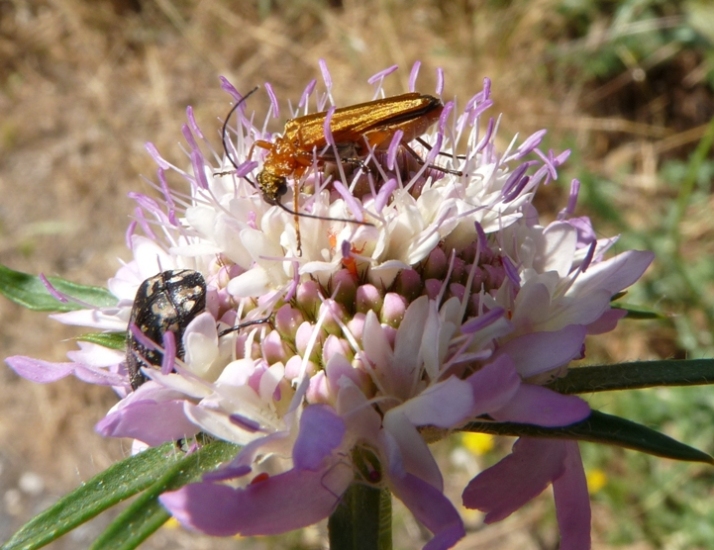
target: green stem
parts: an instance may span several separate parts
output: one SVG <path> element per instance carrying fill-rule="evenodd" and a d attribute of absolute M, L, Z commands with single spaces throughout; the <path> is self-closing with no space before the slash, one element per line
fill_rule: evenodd
<path fill-rule="evenodd" d="M 354 482 L 344 494 L 340 503 L 329 519 L 328 526 L 330 550 L 392 550 L 391 529 L 391 495 L 388 489 L 370 485 L 364 481 L 364 476 L 358 475 L 359 479 Z M 353 458 L 359 472 L 370 470 L 375 473 L 373 457 L 369 452 L 357 450 L 354 454 Z"/>

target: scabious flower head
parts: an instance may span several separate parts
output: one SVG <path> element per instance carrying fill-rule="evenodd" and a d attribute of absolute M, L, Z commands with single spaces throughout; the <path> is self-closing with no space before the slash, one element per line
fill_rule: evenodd
<path fill-rule="evenodd" d="M 260 140 L 271 141 L 268 120 L 258 125 L 241 104 L 225 151 L 213 150 L 189 111 L 184 133 L 191 171 L 171 165 L 149 146 L 157 164 L 161 201 L 136 193 L 136 214 L 126 237 L 134 258 L 120 268 L 108 286 L 120 301 L 116 308 L 56 315 L 59 321 L 118 331 L 126 330 L 139 284 L 160 272 L 186 269 L 202 273 L 206 283 L 206 309 L 187 322 L 179 343 L 159 342 L 165 360 L 162 368 L 143 368 L 148 381 L 131 392 L 123 355 L 86 344 L 62 366 L 24 358 L 12 358 L 9 363 L 24 376 L 44 381 L 71 373 L 92 381 L 115 386 L 122 399 L 97 426 L 104 435 L 130 437 L 150 446 L 203 432 L 244 446 L 232 462 L 195 483 L 162 497 L 163 504 L 184 524 L 213 535 L 274 534 L 309 525 L 330 515 L 353 480 L 387 486 L 434 534 L 428 548 L 450 548 L 465 532 L 455 506 L 443 494 L 443 478 L 426 442 L 464 426 L 471 419 L 563 426 L 585 419 L 590 409 L 580 398 L 557 394 L 542 386 L 584 353 L 584 335 L 612 329 L 621 315 L 610 308 L 611 297 L 637 280 L 651 260 L 651 254 L 633 251 L 604 259 L 615 239 L 597 240 L 587 219 L 572 218 L 574 198 L 556 221 L 542 225 L 530 200 L 539 186 L 557 178 L 557 169 L 569 155 L 541 151 L 542 130 L 499 153 L 494 143 L 498 120 L 484 115 L 492 103 L 488 79 L 481 90 L 458 113 L 455 102 L 448 102 L 419 152 L 427 162 L 417 164 L 397 137 L 356 163 L 342 162 L 337 140 L 327 137 L 324 150 L 313 150 L 313 165 L 290 183 L 285 203 L 296 193 L 299 212 L 316 216 L 294 218 L 288 211 L 268 202 L 252 183 L 262 167 Z M 565 548 L 580 548 L 589 537 L 589 507 L 576 443 L 522 439 L 514 446 L 514 454 L 473 480 L 463 495 L 465 505 L 486 511 L 486 521 L 499 521 L 553 482 Z M 292 116 L 328 110 L 332 101 L 329 73 L 322 66 L 327 93 L 318 93 L 315 81 L 308 85 Z M 377 458 L 381 468 L 371 476 L 354 461 L 360 451 Z M 167 173 L 176 172 L 187 184 L 168 186 Z M 375 76 L 377 98 L 389 70 Z M 222 83 L 236 102 L 243 98 L 226 80 Z M 268 86 L 276 117 L 279 106 Z"/>

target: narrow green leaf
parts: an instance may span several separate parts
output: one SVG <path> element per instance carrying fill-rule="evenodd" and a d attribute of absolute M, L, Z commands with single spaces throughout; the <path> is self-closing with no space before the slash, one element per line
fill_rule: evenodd
<path fill-rule="evenodd" d="M 613 303 L 611 308 L 627 311 L 626 318 L 638 320 L 667 319 L 667 315 L 652 309 L 644 307 L 621 303 Z"/>
<path fill-rule="evenodd" d="M 689 360 L 668 360 L 635 362 L 601 366 L 583 367 L 577 367 L 569 370 L 566 376 L 555 380 L 548 387 L 560 393 L 567 394 L 590 393 L 604 391 L 639 389 L 643 388 L 661 386 L 682 386 L 714 384 L 714 359 L 693 359 Z"/>
<path fill-rule="evenodd" d="M 34 518 L 24 526 L 9 540 L 2 546 L 2 550 L 12 550 L 16 549 L 29 550 L 42 547 L 121 501 L 141 491 L 155 482 L 156 478 L 164 472 L 168 464 L 184 454 L 176 452 L 174 444 L 168 443 L 159 447 L 152 448 L 124 460 L 113 465 L 58 501 L 51 507 Z"/>
<path fill-rule="evenodd" d="M 97 344 L 110 349 L 123 350 L 126 348 L 126 333 L 87 333 L 78 337 L 77 340 L 89 342 Z"/>
<path fill-rule="evenodd" d="M 12 301 L 29 309 L 39 311 L 64 312 L 86 308 L 86 304 L 97 307 L 110 307 L 117 304 L 117 299 L 105 288 L 77 284 L 57 277 L 48 277 L 49 281 L 58 291 L 79 301 L 60 302 L 49 292 L 39 277 L 11 270 L 5 266 L 0 265 L 0 293 Z"/>
<path fill-rule="evenodd" d="M 466 426 L 465 431 L 483 432 L 497 435 L 520 436 L 560 439 L 570 439 L 619 446 L 669 459 L 714 464 L 714 458 L 705 453 L 640 424 L 615 416 L 592 410 L 591 416 L 583 421 L 566 427 L 550 428 L 526 424 L 487 422 L 472 422 Z"/>
<path fill-rule="evenodd" d="M 241 448 L 237 445 L 221 441 L 213 441 L 165 468 L 163 474 L 126 509 L 122 512 L 92 545 L 92 550 L 127 550 L 135 548 L 165 523 L 171 517 L 160 504 L 158 498 L 163 492 L 175 490 L 186 484 L 199 480 L 203 474 L 214 469 L 222 463 L 232 459 Z"/>

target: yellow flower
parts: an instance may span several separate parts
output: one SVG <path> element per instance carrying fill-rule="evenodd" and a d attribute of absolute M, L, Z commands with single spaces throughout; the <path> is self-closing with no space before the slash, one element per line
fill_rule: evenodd
<path fill-rule="evenodd" d="M 494 445 L 494 439 L 492 435 L 483 433 L 472 432 L 462 434 L 462 442 L 465 448 L 476 455 L 483 455 L 493 449 Z"/>
<path fill-rule="evenodd" d="M 587 471 L 586 476 L 589 494 L 594 494 L 598 492 L 606 485 L 607 481 L 607 476 L 605 472 L 599 469 L 594 469 Z"/>

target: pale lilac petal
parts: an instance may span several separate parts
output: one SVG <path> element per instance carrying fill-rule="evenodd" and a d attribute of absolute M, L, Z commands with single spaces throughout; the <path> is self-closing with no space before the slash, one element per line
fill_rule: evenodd
<path fill-rule="evenodd" d="M 115 373 L 110 372 L 106 369 L 72 362 L 62 363 L 56 363 L 44 361 L 24 356 L 14 356 L 6 359 L 6 363 L 21 377 L 36 383 L 47 383 L 56 381 L 69 375 L 73 375 L 86 382 L 100 385 L 113 386 L 121 386 L 125 384 L 125 378 Z"/>
<path fill-rule="evenodd" d="M 512 399 L 521 384 L 521 379 L 514 367 L 513 362 L 507 355 L 502 355 L 483 367 L 478 371 L 471 375 L 467 380 L 472 387 L 474 403 L 474 409 L 470 416 L 476 416 L 496 410 L 501 408 Z"/>
<path fill-rule="evenodd" d="M 572 258 L 577 246 L 577 232 L 573 226 L 566 222 L 553 222 L 547 226 L 543 232 L 543 241 L 542 245 L 544 248 L 542 254 L 544 261 L 543 265 L 538 267 L 540 272 L 556 271 L 561 278 L 567 276 L 572 266 Z"/>
<path fill-rule="evenodd" d="M 387 481 L 395 496 L 400 499 L 420 522 L 434 534 L 433 538 L 424 546 L 424 550 L 439 550 L 451 548 L 465 535 L 465 529 L 458 512 L 443 493 L 428 483 L 408 473 L 403 476 L 390 476 Z"/>
<path fill-rule="evenodd" d="M 322 405 L 313 405 L 305 408 L 300 419 L 300 428 L 298 436 L 293 448 L 293 460 L 296 468 L 302 470 L 318 471 L 327 457 L 340 445 L 346 431 L 344 421 L 329 407 Z"/>
<path fill-rule="evenodd" d="M 504 407 L 490 413 L 493 418 L 499 421 L 506 421 L 531 424 L 549 427 L 566 426 L 583 420 L 589 416 L 591 411 L 587 402 L 574 395 L 565 395 L 555 392 L 544 387 L 530 384 L 521 384 L 514 396 Z"/>
<path fill-rule="evenodd" d="M 80 363 L 86 365 L 100 367 L 107 367 L 115 365 L 125 360 L 126 353 L 123 351 L 112 349 L 90 342 L 82 341 L 78 341 L 79 350 L 72 350 L 67 353 L 68 358 L 76 363 Z"/>
<path fill-rule="evenodd" d="M 570 325 L 558 331 L 529 333 L 515 338 L 505 343 L 497 352 L 497 356 L 508 354 L 514 362 L 516 369 L 523 378 L 527 378 L 563 365 L 579 355 L 587 332 L 586 327 L 582 325 Z"/>
<path fill-rule="evenodd" d="M 609 332 L 615 329 L 619 321 L 627 315 L 627 311 L 623 309 L 609 309 L 604 313 L 594 322 L 587 325 L 587 334 L 592 335 L 601 334 Z"/>
<path fill-rule="evenodd" d="M 226 287 L 228 293 L 238 298 L 260 296 L 266 293 L 269 289 L 270 277 L 262 268 L 256 267 L 232 279 Z"/>
<path fill-rule="evenodd" d="M 362 340 L 364 352 L 373 364 L 381 366 L 387 366 L 391 365 L 393 356 L 393 351 L 385 333 L 374 311 L 370 310 L 367 313 L 365 318 L 363 336 Z"/>
<path fill-rule="evenodd" d="M 653 260 L 654 254 L 648 251 L 629 250 L 610 259 L 591 266 L 586 273 L 582 274 L 575 282 L 568 293 L 576 295 L 590 293 L 597 289 L 606 289 L 612 295 L 630 286 L 638 280 Z"/>
<path fill-rule="evenodd" d="M 461 332 L 464 334 L 473 334 L 486 328 L 496 322 L 504 318 L 505 314 L 505 309 L 501 307 L 496 307 L 484 314 L 470 319 L 465 322 L 461 325 Z"/>
<path fill-rule="evenodd" d="M 591 242 L 597 241 L 597 236 L 591 222 L 590 218 L 586 217 L 578 217 L 576 218 L 571 218 L 567 220 L 578 232 L 578 243 L 579 247 L 589 246 Z"/>
<path fill-rule="evenodd" d="M 261 426 L 259 421 L 245 422 L 238 414 L 228 415 L 225 411 L 194 405 L 188 401 L 184 401 L 183 411 L 188 420 L 205 432 L 219 439 L 242 445 L 246 445 L 260 437 Z"/>
<path fill-rule="evenodd" d="M 377 441 L 380 435 L 381 423 L 382 419 L 378 412 L 369 405 L 364 393 L 350 383 L 346 383 L 340 390 L 337 403 L 337 411 L 342 414 L 347 426 L 349 433 L 352 437 L 366 441 Z"/>
<path fill-rule="evenodd" d="M 589 550 L 591 546 L 590 534 L 591 510 L 586 478 L 577 441 L 565 441 L 566 456 L 564 462 L 565 469 L 562 475 L 553 482 L 553 487 L 556 511 L 561 538 L 560 550 Z"/>
<path fill-rule="evenodd" d="M 279 534 L 311 525 L 329 516 L 334 510 L 342 495 L 353 479 L 354 473 L 351 467 L 337 462 L 329 470 L 313 472 L 293 469 L 287 472 L 253 483 L 242 489 L 234 489 L 225 485 L 206 483 L 189 484 L 174 492 L 166 492 L 159 498 L 163 505 L 184 525 L 214 536 L 229 536 L 237 534 L 245 536 Z"/>
<path fill-rule="evenodd" d="M 39 383 L 47 383 L 55 381 L 70 375 L 74 373 L 75 363 L 55 363 L 43 361 L 29 357 L 22 356 L 7 357 L 5 361 L 18 375 L 32 382 Z"/>
<path fill-rule="evenodd" d="M 329 360 L 325 367 L 325 371 L 330 387 L 333 392 L 337 392 L 340 387 L 346 382 L 340 379 L 350 380 L 356 387 L 369 386 L 370 383 L 367 374 L 363 371 L 354 368 L 344 356 L 340 355 L 333 355 Z"/>
<path fill-rule="evenodd" d="M 84 309 L 63 313 L 49 314 L 50 318 L 64 324 L 75 326 L 91 327 L 100 330 L 112 332 L 121 332 L 127 329 L 128 318 L 125 320 L 117 316 L 117 308 L 107 308 L 107 310 L 95 309 Z"/>
<path fill-rule="evenodd" d="M 74 374 L 76 378 L 88 383 L 106 386 L 124 386 L 128 383 L 126 378 L 114 372 L 110 372 L 104 368 L 99 368 L 92 366 L 80 364 L 75 364 Z"/>
<path fill-rule="evenodd" d="M 183 335 L 184 360 L 189 367 L 191 371 L 201 376 L 207 372 L 218 355 L 218 335 L 215 318 L 207 311 L 196 316 L 187 326 Z"/>
<path fill-rule="evenodd" d="M 388 363 L 380 363 L 390 368 L 382 374 L 389 379 L 383 382 L 388 385 L 389 392 L 401 397 L 407 397 L 412 390 L 415 377 L 418 373 L 419 364 L 422 360 L 421 347 L 424 341 L 430 339 L 425 333 L 425 326 L 430 313 L 431 306 L 427 296 L 422 296 L 410 304 L 404 315 L 395 339 L 393 359 Z M 368 349 L 366 332 L 363 338 L 366 352 Z"/>
<path fill-rule="evenodd" d="M 468 383 L 452 376 L 441 382 L 432 385 L 418 395 L 406 401 L 402 405 L 390 410 L 387 414 L 397 410 L 401 411 L 414 426 L 423 426 L 430 425 L 445 428 L 451 428 L 455 427 L 471 416 L 474 407 L 472 386 Z M 492 392 L 498 389 L 491 388 Z"/>
<path fill-rule="evenodd" d="M 383 420 L 382 445 L 389 450 L 389 458 L 390 468 L 413 474 L 440 490 L 443 490 L 443 478 L 438 465 L 424 439 L 417 429 L 401 411 L 393 409 L 386 413 Z"/>
<path fill-rule="evenodd" d="M 463 492 L 463 503 L 467 508 L 476 509 L 486 513 L 484 521 L 488 524 L 504 519 L 543 491 L 550 483 L 564 472 L 564 463 L 566 452 L 564 442 L 544 439 L 520 438 L 513 446 L 512 453 L 493 466 L 482 472 L 471 481 Z"/>
<path fill-rule="evenodd" d="M 188 421 L 183 412 L 184 399 L 157 402 L 152 400 L 146 400 L 136 401 L 116 411 L 109 414 L 97 424 L 95 428 L 98 433 L 106 437 L 128 437 L 138 439 L 152 446 L 159 445 L 169 441 L 174 441 L 195 435 L 199 431 L 198 427 Z"/>

